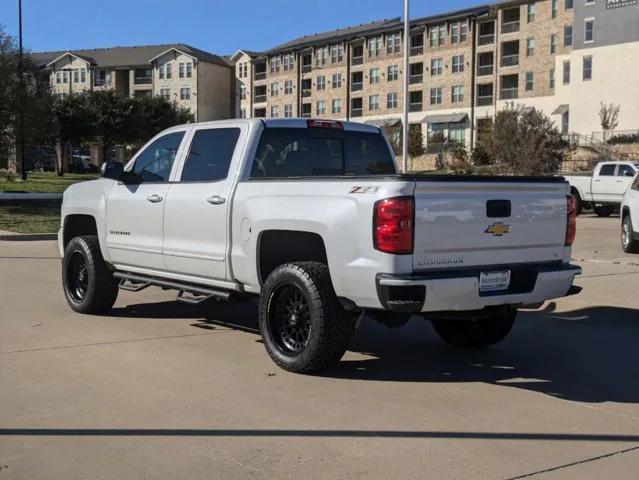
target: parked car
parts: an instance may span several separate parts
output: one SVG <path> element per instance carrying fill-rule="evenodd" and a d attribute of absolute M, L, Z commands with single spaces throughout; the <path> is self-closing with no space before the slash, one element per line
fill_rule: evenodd
<path fill-rule="evenodd" d="M 624 252 L 629 253 L 639 253 L 639 173 L 626 192 L 623 199 L 621 207 L 621 241 Z"/>
<path fill-rule="evenodd" d="M 581 213 L 582 208 L 587 204 L 591 205 L 598 216 L 606 217 L 612 214 L 617 207 L 621 204 L 624 194 L 632 182 L 635 175 L 639 170 L 639 164 L 631 162 L 598 162 L 592 174 L 582 175 L 565 175 L 564 178 L 570 183 L 572 195 L 575 197 L 577 205 L 577 214 Z"/>
<path fill-rule="evenodd" d="M 77 172 L 97 172 L 98 170 L 97 166 L 92 162 L 90 153 L 89 149 L 83 148 L 75 148 L 71 150 L 71 154 L 70 165 L 69 164 L 70 171 Z"/>
<path fill-rule="evenodd" d="M 83 313 L 108 312 L 114 304 L 119 289 L 138 291 L 152 285 L 178 290 L 177 300 L 193 304 L 209 299 L 235 301 L 259 297 L 259 325 L 268 355 L 282 368 L 297 372 L 316 372 L 338 361 L 344 353 L 363 313 L 391 327 L 403 326 L 414 313 L 430 319 L 441 338 L 454 347 L 484 347 L 501 341 L 512 328 L 519 307 L 579 292 L 572 282 L 581 269 L 569 263 L 575 232 L 574 200 L 563 177 L 520 177 L 421 175 L 398 175 L 391 149 L 379 127 L 355 123 L 304 119 L 243 119 L 183 125 L 166 130 L 151 140 L 126 164 L 106 163 L 101 179 L 71 185 L 64 193 L 61 228 L 58 237 L 64 292 L 71 309 Z"/>
<path fill-rule="evenodd" d="M 36 147 L 27 154 L 25 156 L 25 170 L 32 170 L 55 171 L 56 167 L 56 155 L 53 147 L 40 145 Z"/>

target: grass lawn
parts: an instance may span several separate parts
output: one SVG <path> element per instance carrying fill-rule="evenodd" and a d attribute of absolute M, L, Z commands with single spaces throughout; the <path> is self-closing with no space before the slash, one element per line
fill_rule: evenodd
<path fill-rule="evenodd" d="M 60 207 L 61 205 L 59 201 L 20 201 L 19 203 L 15 202 L 4 202 L 0 203 L 0 230 L 18 233 L 57 233 L 60 221 Z"/>
<path fill-rule="evenodd" d="M 79 173 L 75 174 L 67 173 L 60 178 L 55 172 L 29 172 L 27 180 L 23 181 L 18 178 L 14 181 L 10 182 L 0 177 L 0 192 L 63 192 L 69 185 L 83 181 L 96 179 L 100 175 L 96 174 Z"/>

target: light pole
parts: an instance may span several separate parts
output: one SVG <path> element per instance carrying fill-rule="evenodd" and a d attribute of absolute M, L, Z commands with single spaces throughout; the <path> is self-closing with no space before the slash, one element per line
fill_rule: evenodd
<path fill-rule="evenodd" d="M 408 76 L 409 72 L 410 39 L 409 32 L 410 23 L 409 16 L 409 0 L 404 0 L 404 56 L 403 97 L 402 143 L 402 172 L 407 174 L 408 156 L 408 124 L 409 94 L 408 90 L 409 80 Z"/>
<path fill-rule="evenodd" d="M 22 180 L 27 180 L 27 175 L 25 170 L 24 145 L 24 99 L 24 78 L 23 47 L 22 18 L 22 0 L 18 0 L 18 7 L 19 39 L 19 67 L 20 89 L 20 95 L 21 99 L 20 104 L 20 140 L 19 138 L 20 148 L 21 176 Z"/>

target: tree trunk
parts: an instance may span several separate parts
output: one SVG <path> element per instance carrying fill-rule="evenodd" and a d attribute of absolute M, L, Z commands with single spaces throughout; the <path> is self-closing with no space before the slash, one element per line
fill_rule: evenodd
<path fill-rule="evenodd" d="M 63 142 L 59 140 L 56 140 L 55 148 L 56 156 L 56 172 L 58 176 L 64 176 L 64 172 L 68 172 L 70 143 L 67 141 Z"/>

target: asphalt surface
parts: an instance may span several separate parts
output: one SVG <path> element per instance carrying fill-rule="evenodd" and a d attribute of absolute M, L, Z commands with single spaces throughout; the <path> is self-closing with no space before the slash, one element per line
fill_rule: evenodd
<path fill-rule="evenodd" d="M 63 298 L 59 278 L 59 261 L 54 242 L 0 242 L 0 479 L 55 479 L 258 478 L 293 479 L 386 478 L 491 479 L 636 479 L 639 468 L 639 257 L 620 253 L 619 219 L 580 217 L 574 257 L 585 271 L 576 283 L 585 288 L 580 295 L 548 303 L 539 311 L 522 312 L 511 335 L 496 347 L 478 352 L 461 352 L 448 348 L 435 335 L 428 321 L 416 317 L 403 329 L 389 330 L 366 319 L 341 364 L 320 377 L 287 374 L 271 363 L 257 335 L 256 303 L 189 306 L 175 303 L 172 293 L 152 288 L 136 294 L 122 291 L 112 315 L 83 317 L 70 311 Z"/>

